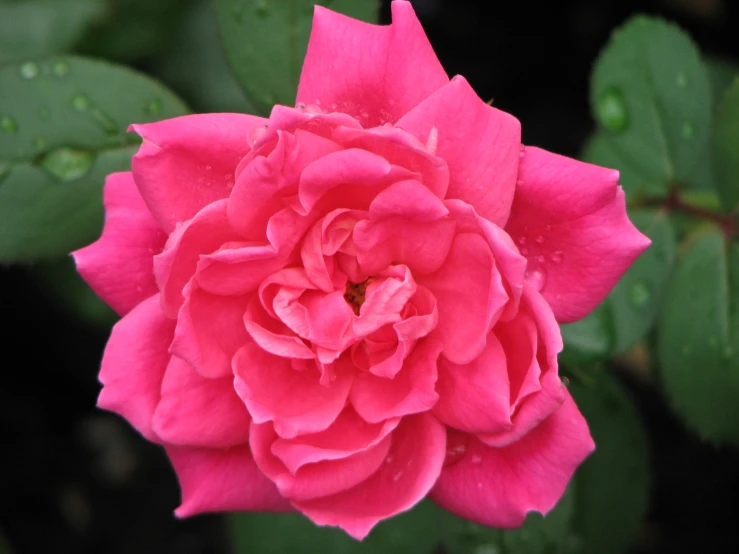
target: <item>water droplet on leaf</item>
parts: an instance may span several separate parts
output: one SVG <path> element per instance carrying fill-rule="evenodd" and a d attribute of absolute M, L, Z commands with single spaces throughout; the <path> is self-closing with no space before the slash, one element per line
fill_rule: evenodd
<path fill-rule="evenodd" d="M 150 115 L 158 115 L 162 113 L 163 107 L 163 102 L 159 99 L 154 99 L 148 104 L 146 108 L 146 112 Z"/>
<path fill-rule="evenodd" d="M 39 75 L 39 68 L 37 64 L 33 62 L 28 62 L 23 64 L 22 64 L 20 68 L 20 72 L 21 76 L 25 79 L 32 79 Z"/>
<path fill-rule="evenodd" d="M 39 161 L 39 165 L 55 177 L 63 181 L 70 181 L 81 178 L 88 173 L 92 166 L 94 161 L 94 156 L 91 152 L 69 148 L 61 148 L 48 153 Z"/>
<path fill-rule="evenodd" d="M 675 80 L 676 85 L 680 88 L 685 88 L 687 85 L 688 81 L 687 76 L 683 73 L 678 73 Z"/>
<path fill-rule="evenodd" d="M 38 149 L 43 149 L 46 144 L 46 139 L 42 136 L 38 136 L 33 139 L 33 146 Z"/>
<path fill-rule="evenodd" d="M 265 0 L 257 0 L 256 2 L 255 11 L 256 15 L 263 18 L 271 15 L 271 11 L 267 5 Z"/>
<path fill-rule="evenodd" d="M 73 108 L 78 111 L 83 111 L 87 110 L 90 106 L 90 101 L 88 97 L 83 94 L 80 94 L 73 97 L 71 101 Z"/>
<path fill-rule="evenodd" d="M 12 117 L 8 116 L 2 116 L 0 119 L 0 130 L 5 133 L 11 133 L 16 132 L 18 128 L 17 123 Z"/>
<path fill-rule="evenodd" d="M 600 94 L 596 101 L 596 113 L 598 121 L 607 129 L 611 131 L 622 131 L 628 126 L 628 114 L 624 97 L 620 89 L 613 87 L 609 87 Z"/>
<path fill-rule="evenodd" d="M 570 383 L 569 377 L 563 376 L 561 378 L 562 385 L 565 387 L 568 387 Z"/>
<path fill-rule="evenodd" d="M 118 131 L 118 127 L 115 121 L 106 113 L 99 109 L 95 109 L 90 113 L 106 134 L 111 135 L 115 135 Z"/>
<path fill-rule="evenodd" d="M 695 126 L 691 123 L 687 122 L 683 124 L 681 130 L 681 134 L 684 139 L 692 139 L 694 136 L 696 131 Z"/>
<path fill-rule="evenodd" d="M 48 120 L 50 116 L 50 113 L 47 107 L 41 107 L 37 112 L 39 117 L 43 120 Z"/>
<path fill-rule="evenodd" d="M 65 61 L 58 61 L 53 64 L 52 69 L 55 76 L 61 77 L 65 76 L 69 71 L 69 64 Z"/>

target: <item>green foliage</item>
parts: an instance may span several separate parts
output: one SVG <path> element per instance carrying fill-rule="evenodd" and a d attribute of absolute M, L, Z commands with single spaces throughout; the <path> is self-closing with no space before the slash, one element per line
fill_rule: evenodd
<path fill-rule="evenodd" d="M 28 261 L 62 255 L 91 241 L 99 234 L 102 220 L 101 188 L 106 174 L 128 169 L 138 141 L 135 135 L 125 134 L 132 122 L 147 122 L 184 114 L 188 110 L 176 96 L 149 78 L 125 68 L 73 56 L 66 56 L 4 65 L 0 70 L 0 237 L 0 262 Z"/>
<path fill-rule="evenodd" d="M 100 19 L 105 14 L 105 6 L 102 0 L 0 0 L 0 64 L 13 60 L 36 57 L 44 57 L 52 54 L 70 51 L 92 24 Z"/>
<path fill-rule="evenodd" d="M 715 153 L 717 186 L 724 208 L 728 211 L 733 211 L 739 204 L 739 77 L 736 77 L 731 85 L 726 91 L 718 108 L 716 123 L 716 148 Z"/>
<path fill-rule="evenodd" d="M 659 324 L 659 356 L 663 381 L 670 400 L 689 425 L 698 431 L 704 438 L 714 441 L 729 441 L 739 444 L 739 341 L 739 243 L 729 243 L 716 231 L 699 237 L 688 245 L 668 286 Z"/>
<path fill-rule="evenodd" d="M 641 192 L 666 194 L 670 183 L 689 181 L 699 161 L 707 154 L 711 129 L 711 96 L 708 74 L 697 49 L 688 36 L 678 28 L 661 20 L 638 16 L 614 32 L 611 40 L 598 59 L 591 78 L 591 102 L 595 118 L 603 132 L 604 139 L 624 166 L 640 176 Z"/>
<path fill-rule="evenodd" d="M 216 0 L 218 19 L 225 51 L 239 81 L 260 114 L 268 114 L 273 104 L 294 105 L 297 86 L 309 36 L 314 8 L 314 4 L 324 5 L 333 10 L 361 20 L 372 22 L 376 20 L 378 5 L 375 0 Z"/>
<path fill-rule="evenodd" d="M 637 535 L 648 506 L 650 476 L 647 439 L 635 406 L 620 384 L 610 376 L 604 375 L 588 388 L 573 382 L 570 388 L 579 408 L 587 420 L 597 449 L 576 472 L 575 508 L 572 538 L 578 554 L 616 554 L 627 552 Z"/>

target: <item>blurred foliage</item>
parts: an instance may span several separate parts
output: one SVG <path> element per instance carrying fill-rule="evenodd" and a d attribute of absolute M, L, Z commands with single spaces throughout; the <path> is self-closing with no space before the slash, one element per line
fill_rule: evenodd
<path fill-rule="evenodd" d="M 562 326 L 565 347 L 560 359 L 562 373 L 573 378 L 570 388 L 590 426 L 598 448 L 576 474 L 566 495 L 549 515 L 530 514 L 523 528 L 505 532 L 458 519 L 428 501 L 378 526 L 362 544 L 335 529 L 318 528 L 298 514 L 238 514 L 229 516 L 237 552 L 519 554 L 617 554 L 627 552 L 642 524 L 651 497 L 648 443 L 634 403 L 609 371 L 618 362 L 639 357 L 638 378 L 654 386 L 689 428 L 711 443 L 739 444 L 739 143 L 739 69 L 726 59 L 703 59 L 699 49 L 681 29 L 660 19 L 638 16 L 614 31 L 592 72 L 590 100 L 596 127 L 583 149 L 583 160 L 619 169 L 633 223 L 654 241 L 598 308 L 582 321 Z M 139 140 L 125 131 L 130 123 L 151 121 L 188 113 L 183 97 L 196 112 L 225 111 L 266 114 L 273 103 L 292 104 L 310 29 L 313 2 L 299 0 L 0 0 L 0 263 L 29 263 L 28 276 L 71 317 L 106 329 L 117 318 L 78 277 L 66 253 L 96 237 L 102 224 L 101 188 L 106 173 L 128 169 Z M 376 20 L 376 0 L 323 0 L 321 4 L 363 20 Z M 0 536 L 0 552 L 8 551 Z"/>

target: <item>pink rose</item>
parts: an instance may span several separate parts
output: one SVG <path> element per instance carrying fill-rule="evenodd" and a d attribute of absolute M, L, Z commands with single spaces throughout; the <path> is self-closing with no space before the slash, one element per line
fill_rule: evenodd
<path fill-rule="evenodd" d="M 479 99 L 464 78 L 447 79 L 408 2 L 395 1 L 392 26 L 374 26 L 317 7 L 295 108 L 275 106 L 269 119 L 237 114 L 194 115 L 133 127 L 144 139 L 130 173 L 111 174 L 105 184 L 106 224 L 100 240 L 74 253 L 80 274 L 123 317 L 114 328 L 102 361 L 100 407 L 122 414 L 145 437 L 164 446 L 179 477 L 183 499 L 177 515 L 236 510 L 298 510 L 318 524 L 338 526 L 360 539 L 379 521 L 409 509 L 426 496 L 463 517 L 495 527 L 520 526 L 529 510 L 548 512 L 559 499 L 575 469 L 594 447 L 586 424 L 558 376 L 557 355 L 562 346 L 558 324 L 583 317 L 602 300 L 627 267 L 649 243 L 628 221 L 617 173 L 520 144 L 520 122 Z"/>

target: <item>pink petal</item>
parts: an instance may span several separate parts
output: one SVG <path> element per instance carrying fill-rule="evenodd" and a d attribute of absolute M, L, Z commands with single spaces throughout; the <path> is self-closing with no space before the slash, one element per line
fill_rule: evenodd
<path fill-rule="evenodd" d="M 175 513 L 180 518 L 208 512 L 246 511 L 263 511 L 276 512 L 293 511 L 288 502 L 280 495 L 272 482 L 267 479 L 257 467 L 253 459 L 248 445 L 225 449 L 214 449 L 167 446 L 166 451 L 178 476 L 182 493 L 182 503 Z"/>
<path fill-rule="evenodd" d="M 469 436 L 465 455 L 444 468 L 431 493 L 431 498 L 444 508 L 464 518 L 489 526 L 507 528 L 521 526 L 528 511 L 549 512 L 561 497 L 576 468 L 595 449 L 587 425 L 570 396 L 566 393 L 566 399 L 562 407 L 524 437 L 504 448 L 491 448 Z"/>
<path fill-rule="evenodd" d="M 191 283 L 187 285 L 186 300 L 179 312 L 173 341 L 169 351 L 185 360 L 205 378 L 214 378 L 232 375 L 231 361 L 235 353 L 248 339 L 243 323 L 243 319 L 249 297 L 218 296 L 207 293 Z"/>
<path fill-rule="evenodd" d="M 422 184 L 415 180 L 403 180 L 393 184 L 378 194 L 372 202 L 369 209 L 370 217 L 374 220 L 397 216 L 416 221 L 436 221 L 448 215 L 449 211 L 441 200 Z"/>
<path fill-rule="evenodd" d="M 376 443 L 360 451 L 344 457 L 306 464 L 291 473 L 271 451 L 270 447 L 278 437 L 271 424 L 252 425 L 250 444 L 256 461 L 261 470 L 276 483 L 281 494 L 292 501 L 305 500 L 332 495 L 351 488 L 368 478 L 382 465 L 390 448 L 390 436 L 383 437 Z"/>
<path fill-rule="evenodd" d="M 483 351 L 476 359 L 466 365 L 457 365 L 450 362 L 443 356 L 438 359 L 439 377 L 436 389 L 439 395 L 439 400 L 433 409 L 433 414 L 443 423 L 456 429 L 470 433 L 506 431 L 512 427 L 509 391 L 509 377 L 505 351 L 495 335 L 491 334 Z"/>
<path fill-rule="evenodd" d="M 98 406 L 103 409 L 115 412 L 127 419 L 143 436 L 152 441 L 159 441 L 151 428 L 152 416 L 160 398 L 160 390 L 163 377 L 170 358 L 168 348 L 174 332 L 175 322 L 166 318 L 161 310 L 159 296 L 155 295 L 141 303 L 125 316 L 114 326 L 103 356 L 99 378 L 103 388 L 98 399 Z"/>
<path fill-rule="evenodd" d="M 234 390 L 233 378 L 225 377 L 214 379 L 204 378 L 185 361 L 173 356 L 164 375 L 161 391 L 161 399 L 154 414 L 152 424 L 154 432 L 166 443 L 187 446 L 217 448 L 233 446 L 247 442 L 250 423 L 250 418 L 245 406 Z"/>
<path fill-rule="evenodd" d="M 267 123 L 265 119 L 249 115 L 224 113 L 190 115 L 132 127 L 144 140 L 139 152 L 133 157 L 132 166 L 134 178 L 147 205 L 163 230 L 169 233 L 174 229 L 176 223 L 191 219 L 197 212 L 210 203 L 228 196 L 234 183 L 234 175 L 238 162 L 251 150 L 247 138 L 252 128 Z"/>
<path fill-rule="evenodd" d="M 487 335 L 508 301 L 501 277 L 495 266 L 495 261 L 486 240 L 478 234 L 464 233 L 455 237 L 447 259 L 441 268 L 434 274 L 418 276 L 418 281 L 433 293 L 438 303 L 439 323 L 432 336 L 436 337 L 443 343 L 443 354 L 451 362 L 462 365 L 473 361 L 484 349 Z"/>
<path fill-rule="evenodd" d="M 96 242 L 73 253 L 78 271 L 96 293 L 120 314 L 124 315 L 141 302 L 157 292 L 153 271 L 153 256 L 161 251 L 166 241 L 166 235 L 162 232 L 140 196 L 130 172 L 110 174 L 106 179 L 104 188 L 105 224 L 102 235 Z"/>
<path fill-rule="evenodd" d="M 285 325 L 281 322 L 269 316 L 256 298 L 252 298 L 247 311 L 243 319 L 243 323 L 252 339 L 265 351 L 283 358 L 298 359 L 314 359 L 315 355 L 308 346 Z"/>
<path fill-rule="evenodd" d="M 298 89 L 297 101 L 307 104 L 316 104 L 326 110 L 337 111 L 349 114 L 356 118 L 366 127 L 375 126 L 387 122 L 394 122 L 434 91 L 448 82 L 448 78 L 435 55 L 409 2 L 392 2 L 392 25 L 383 27 L 367 24 L 316 6 L 311 35 Z"/>
<path fill-rule="evenodd" d="M 161 293 L 163 310 L 170 317 L 175 317 L 184 301 L 183 290 L 188 281 L 193 277 L 201 255 L 211 253 L 218 249 L 221 245 L 237 238 L 226 217 L 226 200 L 221 200 L 207 206 L 192 219 L 180 227 L 171 236 L 164 251 L 154 258 L 154 273 Z"/>
<path fill-rule="evenodd" d="M 435 389 L 437 378 L 437 361 L 441 348 L 437 341 L 427 340 L 418 342 L 412 353 L 406 358 L 402 368 L 393 379 L 375 376 L 371 373 L 362 371 L 354 381 L 350 395 L 352 405 L 359 415 L 368 422 L 376 423 L 387 419 L 430 410 L 439 399 Z"/>
<path fill-rule="evenodd" d="M 332 496 L 292 503 L 318 525 L 338 526 L 357 539 L 363 539 L 378 522 L 411 508 L 426 496 L 438 477 L 444 460 L 446 440 L 444 426 L 428 413 L 404 417 L 392 436 L 392 446 L 385 461 L 373 475 L 355 487 Z"/>
<path fill-rule="evenodd" d="M 489 106 L 479 98 L 464 78 L 458 76 L 434 93 L 399 120 L 397 126 L 410 132 L 424 142 L 433 132 L 436 145 L 435 153 L 447 162 L 451 174 L 446 199 L 459 199 L 473 206 L 478 214 L 501 227 L 507 220 L 513 199 L 518 168 L 521 135 L 520 124 L 513 116 Z"/>
<path fill-rule="evenodd" d="M 278 434 L 286 438 L 292 438 L 299 434 L 319 432 L 329 427 L 343 410 L 353 379 L 352 373 L 338 372 L 334 381 L 326 385 L 320 383 L 320 374 L 314 364 L 309 362 L 305 368 L 295 369 L 291 360 L 275 356 L 263 350 L 253 342 L 248 342 L 236 353 L 233 363 L 235 378 L 234 385 L 256 423 L 272 421 Z"/>
<path fill-rule="evenodd" d="M 574 321 L 583 317 L 602 301 L 628 267 L 650 243 L 628 220 L 623 191 L 617 186 L 618 172 L 563 157 L 536 148 L 528 147 L 521 163 L 518 186 L 509 222 L 505 228 L 520 246 L 521 251 L 529 260 L 528 280 L 540 290 L 560 322 Z"/>
<path fill-rule="evenodd" d="M 298 182 L 303 171 L 312 162 L 340 150 L 339 146 L 331 141 L 308 132 L 298 130 L 293 134 L 278 131 L 277 147 L 266 157 L 258 156 L 245 166 L 239 176 L 228 202 L 228 216 L 232 226 L 245 237 L 255 240 L 263 239 L 267 220 L 284 206 L 284 198 L 297 193 Z"/>

